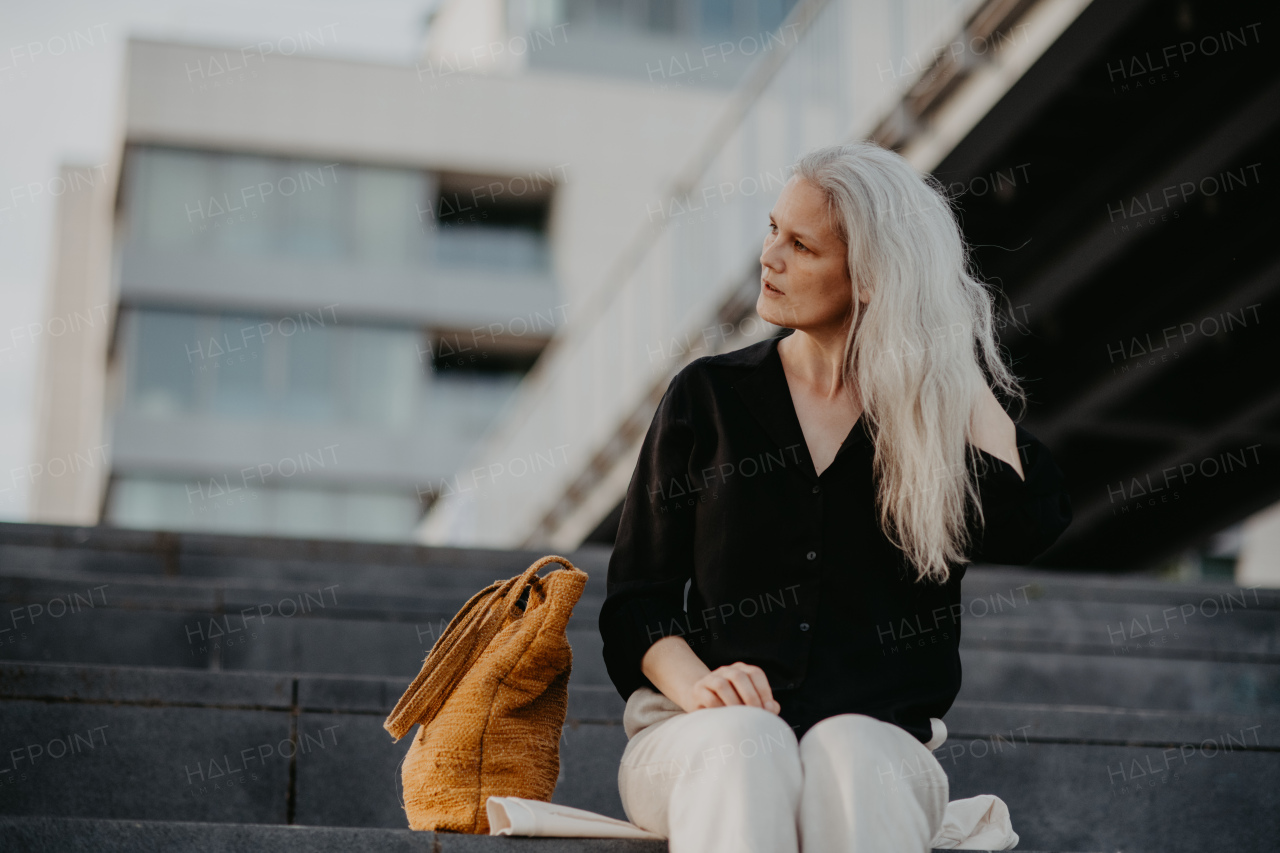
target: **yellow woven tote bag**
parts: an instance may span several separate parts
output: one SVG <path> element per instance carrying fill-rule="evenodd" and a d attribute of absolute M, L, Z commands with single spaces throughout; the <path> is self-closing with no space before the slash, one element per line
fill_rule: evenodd
<path fill-rule="evenodd" d="M 404 805 L 410 828 L 486 835 L 489 831 L 485 805 L 489 796 L 513 796 L 550 802 L 559 773 L 559 740 L 567 712 L 572 653 L 565 633 L 568 619 L 585 586 L 587 575 L 561 556 L 550 555 L 539 559 L 519 576 L 492 584 L 472 597 L 450 623 L 427 655 L 421 670 L 384 723 L 384 728 L 398 741 L 416 725 L 421 726 L 402 765 Z M 538 570 L 552 561 L 564 565 L 541 579 Z M 522 610 L 518 603 L 527 588 L 529 598 Z"/>

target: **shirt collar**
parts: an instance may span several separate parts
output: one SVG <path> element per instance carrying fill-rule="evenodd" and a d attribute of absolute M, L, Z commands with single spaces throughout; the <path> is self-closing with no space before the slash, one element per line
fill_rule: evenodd
<path fill-rule="evenodd" d="M 815 482 L 819 479 L 798 419 L 777 346 L 782 336 L 764 340 L 763 345 L 746 348 L 752 351 L 743 363 L 750 371 L 732 383 L 752 415 L 780 449 L 798 445 L 800 453 L 805 461 L 804 472 Z M 871 446 L 871 440 L 866 431 L 865 412 L 855 424 L 838 451 L 835 459 L 823 473 L 831 469 L 849 449 L 858 445 Z"/>

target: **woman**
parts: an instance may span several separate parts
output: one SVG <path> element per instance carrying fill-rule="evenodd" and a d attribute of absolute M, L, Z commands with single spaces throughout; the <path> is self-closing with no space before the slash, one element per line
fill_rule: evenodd
<path fill-rule="evenodd" d="M 1072 517 L 1062 476 L 1044 445 L 1009 418 L 991 388 L 1022 402 L 1018 381 L 1001 360 L 993 330 L 993 296 L 968 273 L 965 245 L 946 197 L 897 155 L 867 143 L 821 149 L 803 157 L 772 211 L 761 257 L 759 315 L 791 333 L 724 354 L 699 358 L 677 373 L 659 404 L 626 495 L 600 619 L 607 671 L 627 704 L 624 723 L 629 740 L 618 776 L 623 805 L 632 822 L 668 837 L 672 853 L 784 853 L 926 851 L 941 824 L 948 797 L 947 777 L 931 752 L 946 738 L 941 721 L 960 688 L 960 583 L 967 560 L 1026 564 L 1053 543 Z"/>

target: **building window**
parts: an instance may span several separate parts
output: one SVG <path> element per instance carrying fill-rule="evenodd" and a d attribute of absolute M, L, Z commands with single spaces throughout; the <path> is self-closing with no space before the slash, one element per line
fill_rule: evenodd
<path fill-rule="evenodd" d="M 477 436 L 487 428 L 541 353 L 546 336 L 485 336 L 485 329 L 455 331 L 340 324 L 335 309 L 300 312 L 283 316 L 215 314 L 136 308 L 121 310 L 124 388 L 123 409 L 151 420 L 204 416 L 230 420 L 349 425 L 396 431 L 421 430 L 427 436 L 439 430 Z M 544 321 L 548 337 L 553 328 L 553 315 L 537 315 L 539 332 Z"/>
<path fill-rule="evenodd" d="M 315 423 L 341 423 L 403 430 L 409 428 L 420 404 L 422 367 L 418 329 L 339 324 L 335 307 L 280 316 L 207 314 L 132 308 L 121 313 L 125 355 L 125 409 L 153 419 L 189 415 Z"/>
<path fill-rule="evenodd" d="M 248 535 L 271 535 L 380 541 L 408 541 L 421 515 L 421 504 L 413 492 L 321 486 L 266 487 L 237 480 L 235 474 L 181 479 L 133 475 L 114 478 L 110 486 L 104 521 L 115 526 L 139 529 L 201 531 Z"/>
<path fill-rule="evenodd" d="M 551 267 L 547 225 L 557 172 L 550 168 L 520 176 L 439 174 L 415 169 L 152 146 L 132 146 L 126 159 L 125 198 L 127 245 L 135 251 L 254 258 L 282 257 L 346 263 L 362 267 L 467 267 L 543 273 Z"/>
<path fill-rule="evenodd" d="M 516 177 L 445 174 L 440 175 L 434 206 L 437 224 L 435 261 L 441 267 L 493 267 L 511 270 L 547 270 L 551 266 L 547 234 L 551 200 L 556 178 L 554 168 Z"/>
<path fill-rule="evenodd" d="M 630 0 L 567 0 L 557 3 L 546 0 L 508 0 L 508 19 L 515 26 L 523 26 L 530 30 L 545 29 L 564 23 L 576 28 L 689 38 L 743 37 L 779 27 L 797 0 Z"/>

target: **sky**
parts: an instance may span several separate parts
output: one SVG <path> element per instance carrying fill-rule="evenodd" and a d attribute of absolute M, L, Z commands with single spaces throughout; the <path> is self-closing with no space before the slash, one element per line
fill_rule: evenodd
<path fill-rule="evenodd" d="M 326 45 L 309 47 L 311 53 L 395 63 L 413 63 L 422 39 L 426 14 L 437 0 L 216 0 L 117 0 L 93 2 L 0 0 L 0 425 L 0 520 L 25 520 L 27 512 L 26 478 L 19 473 L 33 462 L 41 335 L 28 335 L 28 326 L 44 321 L 57 198 L 48 191 L 61 163 L 103 164 L 112 148 L 115 117 L 120 104 L 125 43 L 132 36 L 241 47 L 323 29 Z"/>

